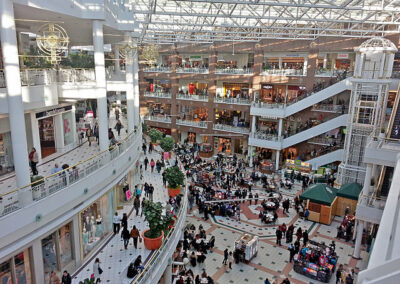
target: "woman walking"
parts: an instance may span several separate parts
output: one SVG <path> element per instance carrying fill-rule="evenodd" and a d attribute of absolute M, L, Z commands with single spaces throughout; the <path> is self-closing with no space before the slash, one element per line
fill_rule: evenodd
<path fill-rule="evenodd" d="M 99 258 L 96 258 L 96 259 L 93 265 L 93 273 L 94 275 L 95 283 L 97 283 L 101 282 L 100 275 L 101 275 L 103 271 L 100 266 L 100 262 Z"/>
<path fill-rule="evenodd" d="M 150 165 L 151 167 L 151 173 L 155 172 L 154 171 L 155 163 L 154 159 L 151 159 Z"/>
<path fill-rule="evenodd" d="M 133 239 L 133 244 L 135 248 L 136 249 L 137 249 L 138 237 L 139 239 L 140 233 L 138 229 L 137 229 L 135 225 L 134 225 L 130 233 L 130 235 Z"/>

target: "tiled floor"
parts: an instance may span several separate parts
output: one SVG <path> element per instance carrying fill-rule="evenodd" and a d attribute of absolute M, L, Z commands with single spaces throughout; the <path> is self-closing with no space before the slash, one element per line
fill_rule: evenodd
<path fill-rule="evenodd" d="M 45 158 L 42 163 L 38 165 L 38 169 L 39 175 L 45 177 L 51 175 L 51 171 L 54 167 L 55 163 L 58 163 L 60 167 L 64 164 L 67 164 L 71 166 L 87 159 L 95 155 L 99 152 L 99 147 L 96 142 L 92 142 L 92 144 L 89 148 L 86 137 L 84 140 L 84 144 L 66 153 L 55 153 Z M 9 175 L 0 178 L 0 194 L 4 194 L 17 188 L 16 182 L 16 178 L 14 174 L 10 173 Z M 117 140 L 123 139 L 127 135 L 125 130 L 127 127 L 127 122 L 125 116 L 120 116 L 120 120 L 124 127 L 121 131 L 121 136 L 119 137 L 117 136 L 117 132 L 114 130 Z M 116 121 L 115 116 L 113 110 L 110 115 L 109 122 L 109 127 L 113 129 L 115 125 Z"/>
<path fill-rule="evenodd" d="M 112 237 L 111 241 L 99 253 L 96 257 L 99 257 L 101 262 L 101 266 L 104 272 L 101 277 L 103 283 L 129 283 L 129 281 L 126 277 L 126 269 L 130 262 L 134 261 L 139 254 L 141 254 L 144 261 L 149 255 L 150 251 L 146 249 L 142 243 L 138 243 L 138 249 L 136 250 L 133 246 L 133 241 L 131 240 L 127 250 L 125 250 L 120 236 L 117 235 Z M 156 173 L 158 172 L 151 173 L 149 166 L 148 171 L 144 171 L 144 177 L 142 182 L 152 183 L 155 188 L 153 196 L 154 201 L 159 201 L 164 202 L 168 199 L 167 191 L 163 187 L 161 174 Z M 147 228 L 147 222 L 144 221 L 144 217 L 136 216 L 134 211 L 128 218 L 128 225 L 129 231 L 134 224 L 138 228 L 140 232 Z M 74 277 L 73 283 L 78 283 L 85 278 L 89 278 L 93 271 L 93 260 L 85 266 L 79 274 Z M 123 210 L 119 211 L 119 217 L 124 213 L 129 213 L 133 207 L 130 206 L 125 206 Z M 152 155 L 147 155 L 148 158 L 160 159 L 160 153 L 153 151 Z"/>

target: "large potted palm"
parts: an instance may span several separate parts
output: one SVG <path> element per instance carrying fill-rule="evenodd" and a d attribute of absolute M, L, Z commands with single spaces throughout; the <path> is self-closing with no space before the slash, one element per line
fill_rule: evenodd
<path fill-rule="evenodd" d="M 161 246 L 164 235 L 164 231 L 166 231 L 171 224 L 173 219 L 171 214 L 167 213 L 164 215 L 162 214 L 163 208 L 160 202 L 154 203 L 156 202 L 147 201 L 143 209 L 143 212 L 145 216 L 145 220 L 149 223 L 149 229 L 145 230 L 142 234 L 143 239 L 145 247 L 150 250 L 156 250 Z"/>
<path fill-rule="evenodd" d="M 174 166 L 166 169 L 165 172 L 166 173 L 165 177 L 168 184 L 167 187 L 169 196 L 174 197 L 179 194 L 181 193 L 181 186 L 183 185 L 184 179 L 184 175 L 181 171 L 178 166 Z"/>
<path fill-rule="evenodd" d="M 157 145 L 157 142 L 162 139 L 163 134 L 162 136 L 162 132 L 154 128 L 153 128 L 148 132 L 149 138 L 150 136 L 151 142 L 155 145 Z"/>

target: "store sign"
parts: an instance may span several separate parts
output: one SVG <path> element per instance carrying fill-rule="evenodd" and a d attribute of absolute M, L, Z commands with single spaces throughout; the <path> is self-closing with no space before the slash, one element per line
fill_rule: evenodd
<path fill-rule="evenodd" d="M 263 85 L 262 88 L 265 89 L 273 89 L 273 86 L 271 85 Z"/>
<path fill-rule="evenodd" d="M 41 118 L 53 116 L 60 113 L 66 112 L 72 109 L 72 105 L 64 107 L 58 108 L 57 108 L 50 110 L 36 113 L 36 118 L 39 119 Z"/>
<path fill-rule="evenodd" d="M 190 60 L 194 61 L 197 60 L 201 60 L 202 58 L 202 56 L 200 55 L 193 55 L 195 56 L 190 56 Z"/>
<path fill-rule="evenodd" d="M 337 55 L 337 59 L 348 59 L 349 58 L 349 54 L 347 53 L 338 53 Z"/>
<path fill-rule="evenodd" d="M 127 190 L 126 193 L 126 199 L 129 201 L 131 199 L 132 195 L 130 190 Z"/>
<path fill-rule="evenodd" d="M 88 110 L 86 113 L 86 116 L 89 118 L 93 118 L 94 116 L 94 114 L 92 110 Z"/>
<path fill-rule="evenodd" d="M 287 54 L 283 57 L 305 57 L 305 55 L 297 54 Z"/>

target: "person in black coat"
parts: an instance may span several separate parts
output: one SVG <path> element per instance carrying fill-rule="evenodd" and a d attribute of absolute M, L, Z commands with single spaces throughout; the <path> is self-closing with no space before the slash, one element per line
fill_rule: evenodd
<path fill-rule="evenodd" d="M 61 280 L 62 282 L 60 283 L 65 284 L 70 284 L 72 283 L 72 279 L 69 273 L 65 270 L 63 273 L 63 275 Z"/>
<path fill-rule="evenodd" d="M 308 241 L 308 234 L 307 230 L 304 230 L 303 235 L 303 246 L 307 246 L 306 245 Z"/>
<path fill-rule="evenodd" d="M 276 233 L 276 238 L 277 236 L 276 243 L 280 246 L 281 246 L 282 232 L 279 228 L 277 228 Z"/>

